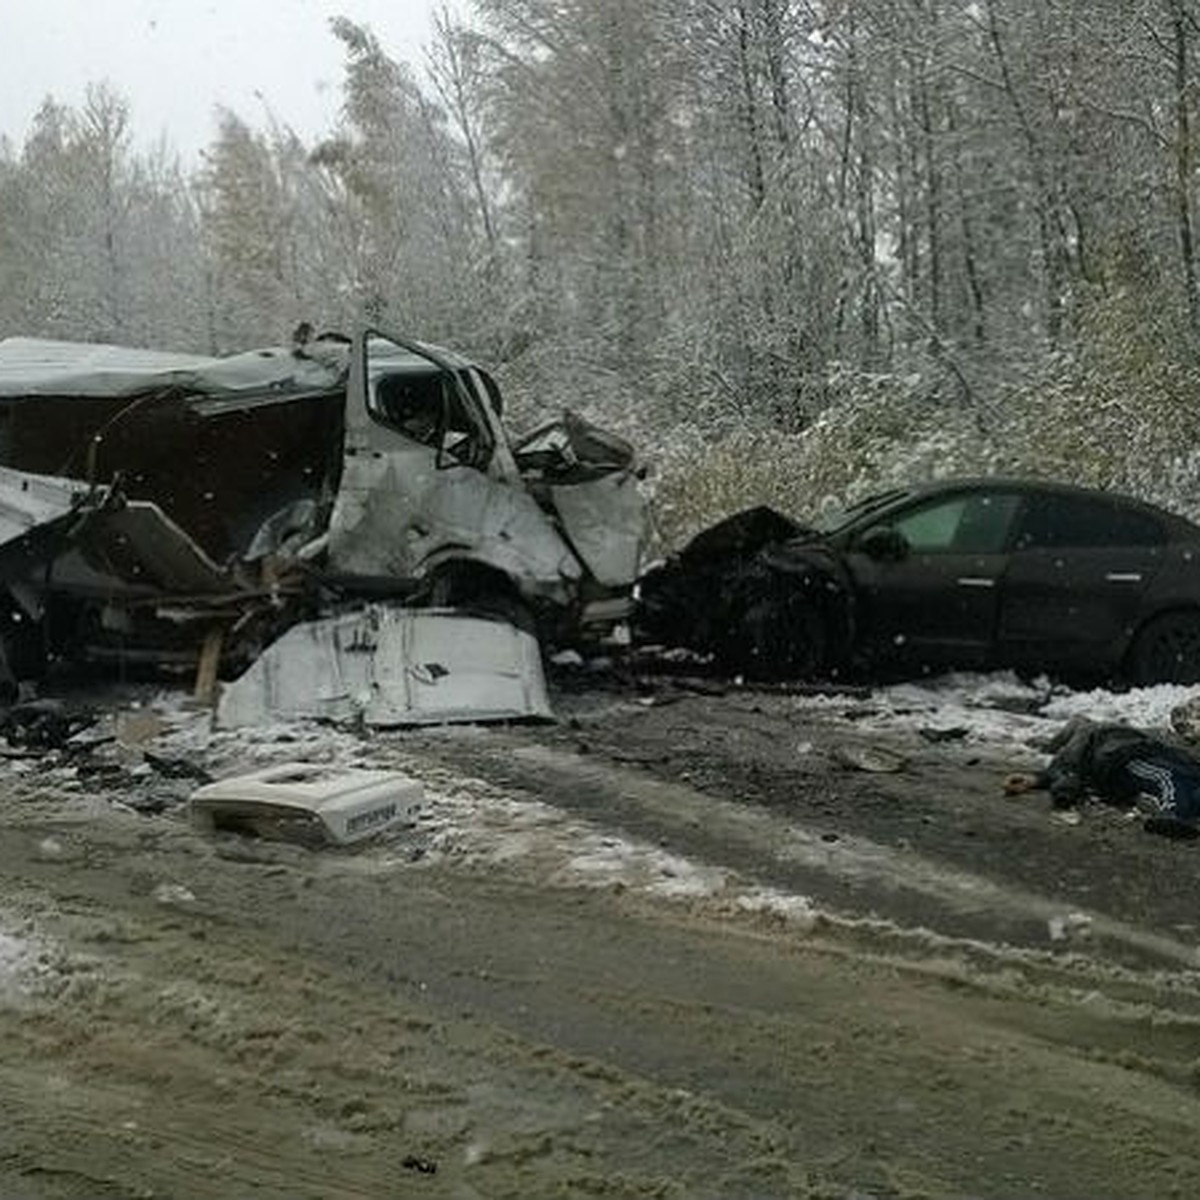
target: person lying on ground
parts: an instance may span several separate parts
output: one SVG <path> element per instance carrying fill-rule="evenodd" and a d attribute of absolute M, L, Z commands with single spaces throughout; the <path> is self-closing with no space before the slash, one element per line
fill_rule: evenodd
<path fill-rule="evenodd" d="M 1048 790 L 1055 807 L 1071 807 L 1091 795 L 1109 805 L 1142 811 L 1146 830 L 1176 837 L 1200 837 L 1200 758 L 1156 735 L 1126 725 L 1097 723 L 1079 716 L 1071 720 L 1046 746 L 1054 754 L 1046 768 L 1034 774 L 1008 775 L 1003 788 L 1009 796 L 1033 790 Z"/>

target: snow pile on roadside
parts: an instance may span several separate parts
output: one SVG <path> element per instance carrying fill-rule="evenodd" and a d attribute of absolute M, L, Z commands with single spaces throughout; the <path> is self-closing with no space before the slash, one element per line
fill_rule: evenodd
<path fill-rule="evenodd" d="M 370 745 L 352 732 L 332 726 L 300 721 L 250 727 L 229 731 L 213 731 L 209 712 L 164 706 L 158 710 L 168 728 L 155 741 L 155 749 L 163 753 L 201 759 L 206 769 L 216 776 L 243 773 L 285 761 L 302 761 L 351 765 L 369 754 Z"/>
<path fill-rule="evenodd" d="M 796 705 L 854 718 L 855 727 L 863 730 L 929 732 L 961 731 L 961 740 L 976 747 L 993 745 L 1000 749 L 1029 744 L 1053 734 L 1066 720 L 1078 715 L 1105 722 L 1120 722 L 1152 730 L 1169 730 L 1171 711 L 1184 702 L 1200 696 L 1200 688 L 1174 685 L 1163 685 L 1117 692 L 1104 689 L 1074 692 L 1041 679 L 1026 684 L 1010 672 L 990 674 L 951 673 L 925 681 L 899 684 L 874 690 L 868 700 L 849 702 L 841 698 L 819 697 L 797 698 Z"/>
<path fill-rule="evenodd" d="M 1187 701 L 1200 697 L 1200 688 L 1180 685 L 1161 685 L 1116 693 L 1102 689 L 1085 692 L 1065 692 L 1056 695 L 1044 709 L 1045 716 L 1054 720 L 1065 720 L 1077 714 L 1099 721 L 1128 723 L 1146 729 L 1166 730 L 1170 728 L 1170 717 L 1172 710 Z"/>
<path fill-rule="evenodd" d="M 613 833 L 538 800 L 507 793 L 482 780 L 457 778 L 438 766 L 404 764 L 425 783 L 425 798 L 419 809 L 411 814 L 413 829 L 404 840 L 423 846 L 420 862 L 433 863 L 450 861 L 460 866 L 516 868 L 553 886 L 611 889 L 671 899 L 700 899 L 739 890 L 733 875 L 726 870 L 680 856 L 663 847 Z M 391 855 L 378 861 L 389 868 L 412 859 Z M 385 765 L 398 766 L 390 753 Z"/>

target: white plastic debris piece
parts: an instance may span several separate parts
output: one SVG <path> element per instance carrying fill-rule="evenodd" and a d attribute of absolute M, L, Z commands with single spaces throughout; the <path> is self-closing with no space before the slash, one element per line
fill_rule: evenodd
<path fill-rule="evenodd" d="M 196 899 L 195 895 L 186 887 L 178 884 L 162 883 L 157 886 L 153 894 L 154 901 L 165 906 L 187 906 L 195 903 Z"/>
<path fill-rule="evenodd" d="M 295 626 L 270 646 L 242 676 L 223 689 L 216 722 L 225 729 L 292 719 L 351 721 L 360 719 L 372 727 L 551 717 L 538 644 L 534 636 L 504 622 L 454 612 L 373 606 L 361 612 Z"/>
<path fill-rule="evenodd" d="M 137 709 L 135 705 L 129 710 L 118 713 L 115 719 L 115 738 L 122 747 L 141 748 L 158 737 L 167 730 L 167 722 L 161 715 L 150 710 Z"/>
<path fill-rule="evenodd" d="M 189 803 L 194 818 L 203 828 L 245 831 L 264 836 L 304 841 L 327 840 L 346 845 L 379 833 L 402 820 L 409 810 L 423 801 L 423 784 L 400 772 L 292 762 L 206 785 L 194 792 Z"/>
<path fill-rule="evenodd" d="M 1082 820 L 1081 814 L 1076 810 L 1072 809 L 1066 810 L 1057 810 L 1051 813 L 1051 819 L 1057 823 L 1070 826 L 1077 826 L 1081 824 Z"/>
<path fill-rule="evenodd" d="M 36 847 L 36 857 L 42 861 L 63 861 L 67 856 L 67 850 L 63 843 L 56 838 L 48 836 L 42 839 Z"/>
<path fill-rule="evenodd" d="M 1076 937 L 1086 937 L 1091 931 L 1092 920 L 1088 915 L 1078 912 L 1068 912 L 1068 913 L 1050 918 L 1048 922 L 1048 930 L 1051 941 L 1064 941 Z"/>
<path fill-rule="evenodd" d="M 37 970 L 41 949 L 37 942 L 24 937 L 0 931 L 0 1001 L 13 999 L 29 989 L 31 979 Z"/>
<path fill-rule="evenodd" d="M 844 768 L 870 773 L 896 773 L 902 771 L 907 764 L 904 757 L 885 748 L 850 744 L 843 744 L 835 747 L 833 751 L 833 759 Z"/>

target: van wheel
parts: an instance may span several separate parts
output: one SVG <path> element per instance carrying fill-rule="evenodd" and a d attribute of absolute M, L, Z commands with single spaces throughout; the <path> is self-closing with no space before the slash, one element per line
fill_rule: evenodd
<path fill-rule="evenodd" d="M 432 576 L 425 591 L 426 602 L 431 606 L 460 609 L 464 612 L 502 620 L 528 633 L 537 634 L 534 616 L 510 579 L 502 573 L 484 565 L 467 561 L 452 561 L 442 565 Z"/>
<path fill-rule="evenodd" d="M 1152 619 L 1137 633 L 1128 655 L 1126 673 L 1130 683 L 1139 686 L 1167 683 L 1188 685 L 1200 682 L 1200 613 L 1188 611 L 1167 613 Z"/>

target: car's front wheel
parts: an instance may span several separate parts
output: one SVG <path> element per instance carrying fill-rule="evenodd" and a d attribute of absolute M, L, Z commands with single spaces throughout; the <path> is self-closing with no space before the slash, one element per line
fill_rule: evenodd
<path fill-rule="evenodd" d="M 755 679 L 809 680 L 821 676 L 826 662 L 828 638 L 825 619 L 813 606 L 811 599 L 801 594 L 789 595 L 782 590 L 773 595 L 763 597 L 748 607 L 732 630 L 724 658 L 729 665 Z"/>
<path fill-rule="evenodd" d="M 1190 684 L 1200 682 L 1200 611 L 1179 611 L 1163 614 L 1150 620 L 1137 634 L 1128 654 L 1126 672 L 1129 682 L 1139 686 L 1146 686 L 1163 683 Z"/>

